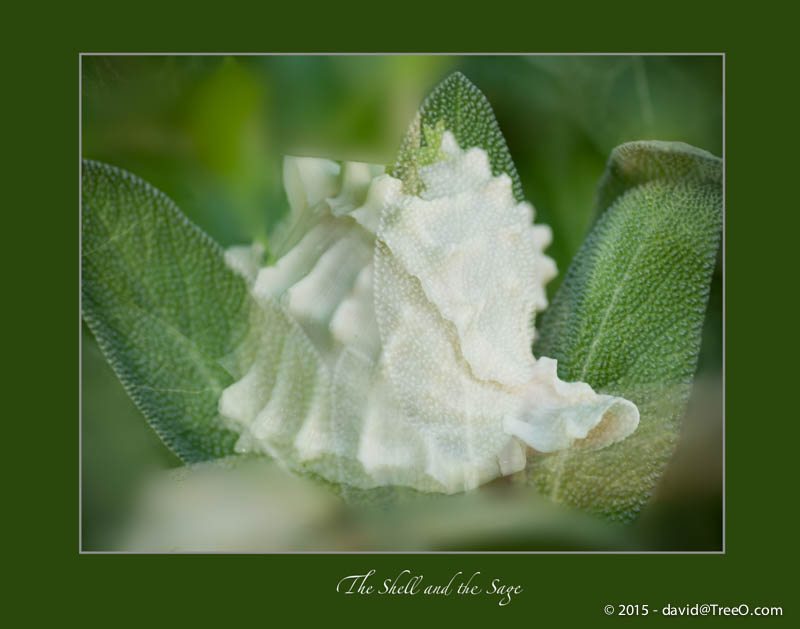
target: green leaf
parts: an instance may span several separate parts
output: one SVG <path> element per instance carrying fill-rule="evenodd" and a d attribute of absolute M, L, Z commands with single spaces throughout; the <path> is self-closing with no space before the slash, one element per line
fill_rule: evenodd
<path fill-rule="evenodd" d="M 647 501 L 674 448 L 696 365 L 705 310 L 720 237 L 722 217 L 721 159 L 679 143 L 635 142 L 614 149 L 599 191 L 599 205 L 608 207 L 579 250 L 554 301 L 543 316 L 540 338 L 534 348 L 536 355 L 558 359 L 558 373 L 563 380 L 587 382 L 598 391 L 628 398 L 640 408 L 640 425 L 630 437 L 610 447 L 594 452 L 569 451 L 535 458 L 527 471 L 529 480 L 552 499 L 612 518 L 631 519 Z"/>
<path fill-rule="evenodd" d="M 489 102 L 480 90 L 459 72 L 455 72 L 439 84 L 424 101 L 402 142 L 398 156 L 393 166 L 386 171 L 393 176 L 404 181 L 407 194 L 419 194 L 422 185 L 418 173 L 419 167 L 435 161 L 444 130 L 450 131 L 455 137 L 462 151 L 476 146 L 488 152 L 493 175 L 507 174 L 511 178 L 514 195 L 517 201 L 524 200 L 521 182 Z"/>
<path fill-rule="evenodd" d="M 598 188 L 598 193 L 594 211 L 596 219 L 621 196 L 630 189 L 652 180 L 687 181 L 701 186 L 705 184 L 720 186 L 722 181 L 721 160 L 706 151 L 681 142 L 648 141 L 626 143 L 613 150 Z"/>
<path fill-rule="evenodd" d="M 182 215 L 171 199 L 130 173 L 101 163 L 84 160 L 82 174 L 82 314 L 114 370 L 135 403 L 167 446 L 185 461 L 198 461 L 231 454 L 237 435 L 223 426 L 216 407 L 222 390 L 235 380 L 222 364 L 247 334 L 251 302 L 244 279 L 226 266 L 222 249 Z"/>

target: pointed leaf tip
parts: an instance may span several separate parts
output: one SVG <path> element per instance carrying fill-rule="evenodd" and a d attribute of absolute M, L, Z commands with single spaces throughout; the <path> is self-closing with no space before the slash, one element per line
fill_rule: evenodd
<path fill-rule="evenodd" d="M 418 170 L 438 147 L 430 146 L 431 141 L 441 141 L 442 131 L 450 131 L 463 151 L 477 146 L 487 152 L 494 176 L 504 173 L 511 178 L 514 196 L 517 201 L 525 200 L 520 179 L 491 106 L 485 95 L 462 72 L 454 72 L 438 84 L 426 98 L 411 124 L 403 140 L 397 158 L 388 171 L 393 176 L 404 181 L 406 192 L 416 195 L 423 189 Z M 427 133 L 426 128 L 439 131 L 436 133 Z"/>
<path fill-rule="evenodd" d="M 677 440 L 698 357 L 702 326 L 721 232 L 722 216 L 721 160 L 692 146 L 672 143 L 640 142 L 623 145 L 613 151 L 600 187 L 598 207 L 605 210 L 573 260 L 561 288 L 543 318 L 536 354 L 557 359 L 559 376 L 566 381 L 584 381 L 603 392 L 636 402 L 640 412 L 640 425 L 630 437 L 606 449 L 594 452 L 571 451 L 533 459 L 528 471 L 529 480 L 552 499 L 612 518 L 632 519 L 645 504 L 671 456 Z"/>
<path fill-rule="evenodd" d="M 191 224 L 168 197 L 131 173 L 102 163 L 85 160 L 82 165 L 82 310 L 84 318 L 125 389 L 165 444 L 187 463 L 232 454 L 236 435 L 220 422 L 217 406 L 221 391 L 234 380 L 221 362 L 243 338 L 248 328 L 249 298 L 244 278 L 227 266 L 221 248 L 197 227 Z"/>

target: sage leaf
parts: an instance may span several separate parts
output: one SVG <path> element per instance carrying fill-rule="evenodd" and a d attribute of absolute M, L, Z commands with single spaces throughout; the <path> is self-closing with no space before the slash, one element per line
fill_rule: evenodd
<path fill-rule="evenodd" d="M 422 184 L 418 172 L 419 167 L 430 163 L 440 157 L 439 148 L 445 130 L 452 132 L 461 150 L 477 147 L 487 151 L 493 175 L 507 174 L 511 178 L 514 197 L 519 202 L 524 200 L 521 182 L 501 131 L 488 100 L 481 91 L 460 72 L 455 72 L 442 81 L 428 96 L 418 111 L 403 140 L 395 163 L 386 172 L 404 181 L 407 194 L 419 194 Z"/>
<path fill-rule="evenodd" d="M 194 462 L 232 454 L 237 435 L 225 427 L 218 414 L 218 401 L 224 388 L 234 382 L 234 375 L 223 366 L 225 360 L 249 332 L 250 302 L 245 279 L 227 266 L 222 249 L 182 215 L 174 203 L 162 193 L 130 173 L 102 163 L 84 160 L 82 171 L 82 304 L 83 316 L 120 381 L 163 442 L 184 461 Z"/>
<path fill-rule="evenodd" d="M 560 289 L 541 321 L 541 334 L 534 348 L 535 354 L 558 359 L 558 376 L 567 381 L 584 381 L 603 393 L 625 397 L 638 405 L 641 424 L 629 438 L 597 452 L 574 450 L 534 457 L 527 470 L 528 481 L 554 500 L 614 519 L 631 520 L 647 502 L 674 449 L 697 362 L 702 327 L 720 236 L 722 220 L 721 160 L 708 153 L 681 143 L 636 142 L 618 146 L 612 153 L 598 193 L 598 207 L 605 210 L 573 260 Z"/>
<path fill-rule="evenodd" d="M 656 179 L 672 181 L 686 181 L 701 186 L 706 184 L 720 186 L 722 180 L 721 161 L 706 151 L 681 142 L 646 141 L 648 142 L 631 142 L 618 146 L 612 153 L 598 187 L 598 192 L 594 210 L 595 220 L 629 189 Z"/>

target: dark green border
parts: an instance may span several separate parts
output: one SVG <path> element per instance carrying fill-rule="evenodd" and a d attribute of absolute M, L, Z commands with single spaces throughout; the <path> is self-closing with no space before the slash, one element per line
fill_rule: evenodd
<path fill-rule="evenodd" d="M 23 402 L 6 414 L 10 507 L 5 516 L 19 531 L 6 536 L 11 556 L 6 568 L 12 583 L 7 600 L 33 619 L 107 626 L 118 623 L 234 625 L 348 620 L 361 626 L 394 619 L 419 624 L 431 613 L 451 625 L 463 616 L 471 626 L 509 614 L 529 624 L 607 621 L 601 607 L 609 603 L 715 603 L 785 606 L 784 616 L 794 615 L 793 549 L 796 545 L 793 513 L 796 443 L 784 426 L 796 424 L 795 412 L 782 413 L 774 392 L 789 382 L 775 382 L 775 364 L 760 352 L 776 343 L 769 335 L 793 330 L 769 277 L 779 274 L 782 288 L 793 288 L 795 261 L 781 271 L 769 258 L 769 251 L 790 251 L 795 231 L 784 222 L 796 202 L 778 195 L 781 181 L 794 181 L 795 150 L 781 160 L 772 149 L 787 138 L 791 99 L 778 95 L 797 72 L 780 69 L 781 60 L 795 55 L 776 46 L 792 40 L 788 18 L 776 27 L 759 26 L 757 15 L 739 28 L 714 9 L 696 2 L 688 5 L 640 5 L 626 13 L 605 3 L 588 10 L 565 6 L 561 16 L 548 7 L 532 6 L 528 16 L 496 7 L 479 16 L 481 31 L 456 27 L 451 14 L 438 18 L 401 5 L 329 5 L 310 21 L 308 6 L 300 17 L 252 15 L 252 9 L 223 5 L 203 15 L 174 8 L 174 20 L 166 19 L 167 5 L 54 9 L 33 19 L 11 15 L 6 26 L 27 36 L 6 59 L 14 66 L 5 77 L 4 99 L 11 109 L 6 118 L 15 172 L 9 183 L 18 196 L 6 204 L 6 241 L 21 248 L 7 259 L 7 311 L 17 307 L 32 332 L 11 334 L 25 343 L 10 369 L 23 382 L 8 395 Z M 334 50 L 413 51 L 723 51 L 727 53 L 728 197 L 726 216 L 727 266 L 727 551 L 726 555 L 618 556 L 478 556 L 111 556 L 78 554 L 78 219 L 78 51 Z M 436 599 L 424 597 L 346 597 L 334 593 L 340 577 L 373 568 L 386 577 L 405 568 L 424 573 L 427 582 L 444 580 L 460 569 L 524 585 L 525 593 L 503 610 L 481 597 Z M 351 23 L 355 15 L 363 24 L 344 30 L 335 24 L 337 17 Z M 20 228 L 34 240 L 13 236 L 20 218 L 30 221 Z M 753 31 L 763 33 L 763 43 L 751 41 Z"/>

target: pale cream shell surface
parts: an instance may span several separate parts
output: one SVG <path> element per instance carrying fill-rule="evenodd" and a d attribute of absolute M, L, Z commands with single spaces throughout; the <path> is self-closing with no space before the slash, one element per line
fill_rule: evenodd
<path fill-rule="evenodd" d="M 472 489 L 495 478 L 525 469 L 528 454 L 540 455 L 572 447 L 601 448 L 627 437 L 639 421 L 637 406 L 626 400 L 595 393 L 588 384 L 559 381 L 554 359 L 533 357 L 534 316 L 546 307 L 545 285 L 557 273 L 553 261 L 542 252 L 552 239 L 549 227 L 533 223 L 533 206 L 515 201 L 507 175 L 493 176 L 486 152 L 477 148 L 461 150 L 451 133 L 445 132 L 441 149 L 446 158 L 419 169 L 424 188 L 420 195 L 404 194 L 402 182 L 373 165 L 306 158 L 286 158 L 283 177 L 292 210 L 282 233 L 288 249 L 274 264 L 254 272 L 252 251 L 239 247 L 228 251 L 228 262 L 251 280 L 251 291 L 260 307 L 254 318 L 253 333 L 236 358 L 244 376 L 223 392 L 219 409 L 229 426 L 240 434 L 237 451 L 269 454 L 291 469 L 313 472 L 330 481 L 361 488 L 401 484 L 422 491 L 452 493 Z"/>

